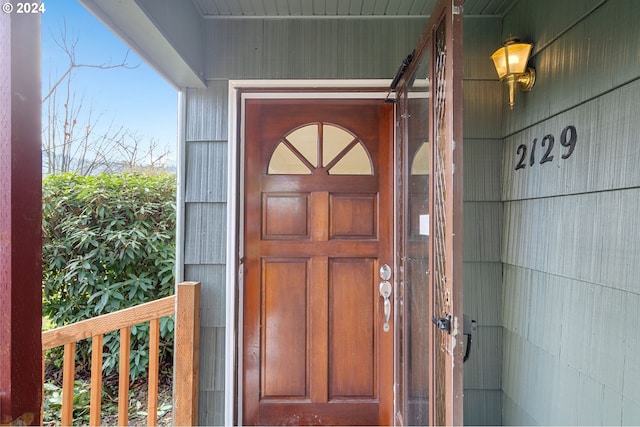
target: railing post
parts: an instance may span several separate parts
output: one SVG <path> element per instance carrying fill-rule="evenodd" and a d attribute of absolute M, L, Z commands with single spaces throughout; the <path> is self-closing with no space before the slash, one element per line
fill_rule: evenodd
<path fill-rule="evenodd" d="M 64 344 L 63 363 L 63 378 L 62 403 L 61 424 L 64 426 L 71 426 L 73 422 L 73 403 L 74 387 L 75 383 L 74 379 L 75 375 L 75 358 L 76 342 Z"/>
<path fill-rule="evenodd" d="M 118 426 L 129 426 L 129 421 L 128 415 L 130 400 L 129 401 L 130 366 L 130 344 L 131 338 L 130 327 L 128 326 L 120 329 L 120 344 L 119 367 L 118 409 Z"/>
<path fill-rule="evenodd" d="M 183 282 L 178 285 L 176 296 L 174 368 L 174 404 L 173 425 L 188 426 L 198 425 L 199 362 L 200 320 L 200 282 Z"/>

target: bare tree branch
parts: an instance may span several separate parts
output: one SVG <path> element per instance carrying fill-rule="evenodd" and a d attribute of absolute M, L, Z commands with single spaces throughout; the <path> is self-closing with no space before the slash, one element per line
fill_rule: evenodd
<path fill-rule="evenodd" d="M 57 46 L 65 53 L 69 60 L 68 66 L 64 73 L 62 74 L 54 84 L 50 86 L 49 91 L 42 99 L 42 103 L 46 102 L 52 94 L 56 91 L 58 87 L 65 79 L 69 78 L 71 73 L 75 70 L 82 68 L 89 68 L 105 70 L 118 68 L 131 69 L 137 69 L 141 64 L 141 62 L 135 65 L 130 65 L 128 62 L 129 50 L 127 50 L 121 62 L 115 63 L 106 62 L 101 64 L 97 64 L 77 63 L 75 50 L 79 40 L 80 39 L 76 37 L 69 45 L 68 41 L 66 27 L 66 22 L 63 22 L 60 32 L 59 38 L 57 38 L 52 34 L 52 38 Z"/>
<path fill-rule="evenodd" d="M 160 151 L 156 140 L 145 141 L 142 136 L 112 122 L 106 125 L 103 122 L 103 114 L 96 114 L 91 106 L 86 107 L 84 96 L 76 96 L 74 85 L 74 72 L 82 68 L 89 68 L 105 70 L 118 68 L 133 69 L 140 65 L 129 65 L 128 50 L 120 63 L 107 62 L 100 64 L 78 63 L 76 57 L 77 38 L 70 40 L 64 23 L 58 37 L 52 36 L 55 43 L 65 55 L 68 61 L 66 69 L 59 78 L 55 79 L 49 76 L 49 90 L 42 100 L 44 121 L 43 130 L 43 161 L 49 173 L 66 172 L 72 171 L 84 175 L 88 175 L 101 172 L 133 171 L 161 166 L 164 159 L 168 156 L 169 150 Z"/>

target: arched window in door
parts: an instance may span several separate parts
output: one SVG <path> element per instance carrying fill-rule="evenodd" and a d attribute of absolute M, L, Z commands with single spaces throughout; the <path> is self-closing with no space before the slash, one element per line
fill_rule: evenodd
<path fill-rule="evenodd" d="M 312 123 L 297 128 L 283 137 L 277 145 L 271 157 L 268 167 L 268 174 L 273 175 L 287 174 L 304 175 L 311 175 L 317 173 L 322 173 L 330 175 L 373 175 L 373 169 L 370 155 L 363 143 L 357 136 L 341 127 L 333 124 L 323 123 Z"/>

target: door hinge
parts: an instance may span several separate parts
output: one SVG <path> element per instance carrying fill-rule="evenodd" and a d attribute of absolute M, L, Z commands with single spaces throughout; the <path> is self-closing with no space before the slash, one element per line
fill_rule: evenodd
<path fill-rule="evenodd" d="M 454 16 L 455 15 L 463 14 L 463 6 L 452 6 L 452 10 Z"/>

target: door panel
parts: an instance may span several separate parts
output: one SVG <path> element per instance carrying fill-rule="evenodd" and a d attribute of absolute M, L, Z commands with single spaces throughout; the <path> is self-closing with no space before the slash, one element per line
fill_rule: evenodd
<path fill-rule="evenodd" d="M 276 398 L 308 398 L 308 383 L 307 379 L 308 353 L 306 346 L 306 337 L 308 326 L 308 317 L 309 259 L 301 258 L 277 259 L 263 258 L 262 303 L 264 308 L 261 319 L 264 330 L 262 348 L 262 388 L 261 395 L 263 399 Z"/>
<path fill-rule="evenodd" d="M 329 356 L 329 400 L 360 399 L 372 399 L 377 398 L 375 364 L 377 360 L 375 349 L 375 309 L 377 301 L 374 288 L 371 284 L 375 282 L 374 272 L 375 260 L 364 258 L 334 258 L 329 260 L 329 323 L 330 327 Z"/>
<path fill-rule="evenodd" d="M 300 239 L 309 238 L 309 226 L 310 222 L 309 213 L 309 193 L 303 193 L 299 194 L 293 193 L 263 193 L 262 239 L 267 240 L 281 240 L 298 238 Z"/>
<path fill-rule="evenodd" d="M 376 239 L 378 231 L 377 222 L 377 213 L 378 199 L 377 194 L 336 194 L 334 193 L 330 195 L 330 239 L 334 240 L 339 239 Z"/>
<path fill-rule="evenodd" d="M 393 407 L 393 333 L 383 331 L 383 302 L 378 293 L 378 267 L 384 263 L 392 264 L 392 189 L 392 107 L 380 101 L 366 100 L 245 100 L 245 245 L 243 363 L 243 424 L 381 425 L 391 423 Z"/>

